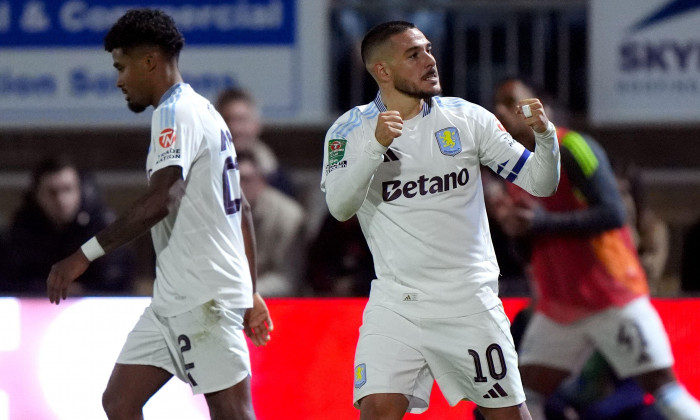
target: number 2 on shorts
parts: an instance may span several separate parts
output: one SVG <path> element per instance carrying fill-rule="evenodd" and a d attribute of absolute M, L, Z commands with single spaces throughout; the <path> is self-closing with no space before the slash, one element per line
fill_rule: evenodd
<path fill-rule="evenodd" d="M 191 343 L 189 337 L 183 334 L 178 337 L 178 343 L 181 344 L 180 350 L 184 360 L 184 352 L 191 350 Z M 192 386 L 197 386 L 197 383 L 192 376 L 190 372 L 187 372 L 187 376 Z M 192 363 L 186 363 L 184 366 L 185 371 L 187 371 L 194 368 L 196 364 Z"/>

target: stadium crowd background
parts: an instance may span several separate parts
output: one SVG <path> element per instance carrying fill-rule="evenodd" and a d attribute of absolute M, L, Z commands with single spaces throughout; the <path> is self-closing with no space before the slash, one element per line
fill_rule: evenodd
<path fill-rule="evenodd" d="M 459 96 L 492 109 L 493 87 L 503 78 L 515 75 L 527 78 L 551 94 L 552 103 L 562 110 L 556 115 L 571 127 L 590 134 L 602 144 L 615 164 L 637 167 L 644 205 L 665 221 L 669 229 L 669 252 L 663 275 L 668 286 L 658 289 L 656 294 L 672 296 L 695 293 L 690 285 L 683 291 L 680 285 L 681 263 L 686 233 L 699 217 L 700 187 L 700 148 L 695 144 L 700 136 L 700 113 L 696 120 L 644 123 L 596 124 L 591 121 L 591 0 L 540 1 L 536 2 L 504 1 L 494 4 L 484 1 L 400 1 L 335 0 L 325 4 L 330 37 L 327 54 L 328 109 L 324 111 L 325 121 L 278 121 L 263 114 L 263 131 L 261 137 L 274 151 L 296 189 L 296 197 L 309 215 L 305 240 L 310 243 L 318 232 L 327 213 L 318 185 L 321 170 L 323 137 L 331 121 L 347 108 L 370 101 L 376 93 L 373 82 L 361 67 L 356 47 L 364 32 L 378 21 L 398 18 L 415 21 L 434 43 L 445 95 Z M 81 169 L 92 173 L 108 206 L 118 213 L 145 189 L 143 152 L 149 135 L 148 126 L 89 125 L 0 125 L 0 228 L 7 228 L 29 184 L 29 172 L 44 156 L 68 152 Z M 135 242 L 137 276 L 148 279 L 152 274 L 152 254 L 148 237 Z M 658 0 L 658 10 L 678 2 Z M 84 24 L 100 25 L 94 16 Z M 298 262 L 302 272 L 306 261 L 301 257 Z M 65 2 L 75 9 L 81 2 Z M 302 287 L 299 294 L 314 294 Z M 17 0 L 1 6 L 23 4 Z M 697 75 L 697 68 L 691 68 L 691 73 Z M 273 24 L 262 20 L 259 25 Z M 195 29 L 197 22 L 188 22 Z"/>

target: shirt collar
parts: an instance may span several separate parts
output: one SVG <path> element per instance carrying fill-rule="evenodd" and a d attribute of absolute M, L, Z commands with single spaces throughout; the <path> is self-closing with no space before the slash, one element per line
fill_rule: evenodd
<path fill-rule="evenodd" d="M 387 109 L 381 98 L 381 92 L 378 92 L 373 102 L 380 112 L 386 112 Z M 430 114 L 432 107 L 432 98 L 423 101 L 423 109 L 422 116 L 424 117 Z"/>
<path fill-rule="evenodd" d="M 158 104 L 159 105 L 161 104 L 171 97 L 175 92 L 177 90 L 188 85 L 185 83 L 176 83 L 167 90 L 162 96 Z"/>

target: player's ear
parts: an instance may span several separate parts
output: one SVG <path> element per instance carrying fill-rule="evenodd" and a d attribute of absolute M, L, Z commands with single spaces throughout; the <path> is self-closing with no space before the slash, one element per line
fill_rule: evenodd
<path fill-rule="evenodd" d="M 390 70 L 388 67 L 386 62 L 381 61 L 374 64 L 373 69 L 377 80 L 382 81 L 386 81 L 390 80 L 391 76 Z"/>
<path fill-rule="evenodd" d="M 147 71 L 152 71 L 156 68 L 157 62 L 157 52 L 151 50 L 151 51 L 146 52 L 143 58 Z"/>

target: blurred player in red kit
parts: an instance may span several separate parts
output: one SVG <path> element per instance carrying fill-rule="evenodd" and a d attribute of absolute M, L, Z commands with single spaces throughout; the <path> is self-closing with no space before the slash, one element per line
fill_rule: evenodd
<path fill-rule="evenodd" d="M 595 348 L 604 356 L 620 378 L 635 377 L 643 389 L 654 396 L 656 409 L 669 420 L 700 420 L 700 405 L 677 381 L 672 369 L 674 363 L 668 338 L 661 320 L 649 300 L 647 280 L 625 219 L 625 210 L 612 169 L 603 148 L 587 136 L 559 126 L 557 132 L 561 153 L 561 179 L 556 193 L 549 197 L 536 198 L 508 185 L 510 196 L 506 196 L 496 208 L 496 216 L 505 231 L 515 237 L 527 237 L 530 241 L 530 260 L 536 299 L 535 313 L 525 332 L 520 351 L 521 371 L 529 408 L 534 420 L 544 420 L 544 402 L 571 373 L 579 369 Z M 495 113 L 513 137 L 530 149 L 536 145 L 530 131 L 517 114 L 517 104 L 523 98 L 531 97 L 534 90 L 519 79 L 509 79 L 500 84 L 496 92 Z"/>

